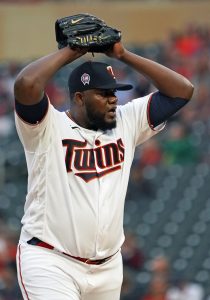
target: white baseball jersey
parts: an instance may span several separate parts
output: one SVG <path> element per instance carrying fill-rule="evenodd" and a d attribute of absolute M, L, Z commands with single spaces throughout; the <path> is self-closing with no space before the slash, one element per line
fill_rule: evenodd
<path fill-rule="evenodd" d="M 124 202 L 126 194 L 130 170 L 136 146 L 142 143 L 159 131 L 163 126 L 156 130 L 152 130 L 149 125 L 147 116 L 148 104 L 151 94 L 135 100 L 117 108 L 117 127 L 111 130 L 103 131 L 88 130 L 79 126 L 67 116 L 65 112 L 59 112 L 50 103 L 46 115 L 42 121 L 35 125 L 28 124 L 15 115 L 17 131 L 24 148 L 28 171 L 28 191 L 24 211 L 21 239 L 26 240 L 36 237 L 61 251 L 72 255 L 86 258 L 97 259 L 107 257 L 115 253 L 121 246 L 124 240 L 123 223 Z"/>

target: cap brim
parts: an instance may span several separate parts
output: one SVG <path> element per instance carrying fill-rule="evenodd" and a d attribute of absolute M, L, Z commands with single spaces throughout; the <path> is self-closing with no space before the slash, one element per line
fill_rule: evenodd
<path fill-rule="evenodd" d="M 124 91 L 129 90 L 133 88 L 133 86 L 129 84 L 116 84 L 116 89 L 120 91 Z"/>
<path fill-rule="evenodd" d="M 115 89 L 120 91 L 124 91 L 129 90 L 133 88 L 133 86 L 129 84 L 125 84 L 115 83 L 114 84 L 102 85 L 100 87 L 96 87 L 94 88 L 101 89 Z"/>

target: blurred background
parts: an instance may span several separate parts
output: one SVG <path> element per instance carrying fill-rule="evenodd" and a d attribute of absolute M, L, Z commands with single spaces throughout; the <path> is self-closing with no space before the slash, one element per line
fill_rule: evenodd
<path fill-rule="evenodd" d="M 125 227 L 126 239 L 122 249 L 124 264 L 124 279 L 121 300 L 210 300 L 210 146 L 209 142 L 210 134 L 210 1 L 153 0 L 103 0 L 61 1 L 28 0 L 22 1 L 0 0 L 0 300 L 22 300 L 16 278 L 15 256 L 22 218 L 27 187 L 27 173 L 24 154 L 14 126 L 14 109 L 13 86 L 16 75 L 28 62 L 57 49 L 54 31 L 54 23 L 57 18 L 82 12 L 93 13 L 111 25 L 121 30 L 124 43 L 128 49 L 142 56 L 153 59 L 169 67 L 190 79 L 195 86 L 195 91 L 191 102 L 168 121 L 166 130 L 137 149 L 132 167 L 125 207 Z M 94 59 L 104 60 L 112 65 L 118 80 L 132 83 L 135 88 L 130 92 L 118 93 L 120 104 L 154 91 L 154 87 L 145 78 L 119 62 L 113 61 L 97 53 Z M 47 92 L 58 111 L 68 109 L 67 78 L 76 62 L 61 69 L 48 85 Z"/>

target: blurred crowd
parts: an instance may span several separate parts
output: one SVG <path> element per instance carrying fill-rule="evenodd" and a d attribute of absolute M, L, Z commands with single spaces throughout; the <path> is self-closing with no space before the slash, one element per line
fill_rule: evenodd
<path fill-rule="evenodd" d="M 131 172 L 130 186 L 152 198 L 152 187 L 148 186 L 148 182 L 145 170 L 149 167 L 157 167 L 163 165 L 180 164 L 184 165 L 210 161 L 209 151 L 201 151 L 199 146 L 203 142 L 203 134 L 209 134 L 210 114 L 210 27 L 199 24 L 189 24 L 182 32 L 171 32 L 164 42 L 147 45 L 132 50 L 139 54 L 157 61 L 184 75 L 192 81 L 195 87 L 195 91 L 191 102 L 167 122 L 167 129 L 160 137 L 151 139 L 136 151 L 135 157 Z M 148 261 L 146 254 L 142 252 L 138 239 L 131 231 L 127 231 L 125 242 L 122 249 L 124 264 L 124 279 L 122 291 L 122 300 L 210 300 L 204 297 L 204 292 L 201 286 L 180 276 L 174 278 L 170 278 L 170 260 L 166 257 L 155 257 L 153 261 Z M 22 300 L 17 286 L 15 262 L 16 245 L 18 238 L 18 232 L 10 230 L 7 226 L 7 220 L 0 214 L 0 300 Z M 0 140 L 2 141 L 10 136 L 14 136 L 14 119 L 13 112 L 14 108 L 13 89 L 14 80 L 17 74 L 26 62 L 22 64 L 13 61 L 0 63 Z M 132 83 L 135 88 L 128 92 L 122 93 L 118 92 L 119 104 L 124 104 L 130 99 L 142 96 L 153 91 L 155 87 L 147 79 L 131 70 L 118 62 L 111 62 L 115 71 L 118 80 Z M 67 75 L 68 70 L 64 68 L 58 76 L 52 79 L 47 88 L 47 92 L 52 102 L 61 111 L 68 107 Z M 131 279 L 133 274 L 137 275 L 146 263 L 150 265 L 150 282 L 143 287 L 135 287 Z M 0 171 L 0 186 L 3 185 Z"/>
<path fill-rule="evenodd" d="M 189 278 L 184 277 L 181 273 L 173 277 L 170 271 L 171 263 L 169 259 L 166 255 L 157 255 L 152 259 L 148 261 L 140 260 L 136 257 L 144 257 L 141 251 L 137 246 L 137 242 L 134 248 L 133 240 L 130 247 L 134 254 L 130 256 L 130 262 L 136 259 L 136 264 L 128 263 L 126 256 L 127 251 L 122 246 L 122 252 L 124 259 L 124 279 L 122 287 L 122 293 L 121 300 L 205 300 L 203 299 L 209 300 L 209 298 L 205 298 L 205 293 L 204 289 L 201 284 L 193 281 Z M 144 285 L 136 283 L 132 280 L 131 269 L 135 268 L 140 271 L 144 263 L 147 263 L 149 272 L 149 278 L 148 283 Z M 132 239 L 136 240 L 135 235 Z M 128 238 L 130 241 L 130 233 Z"/>
<path fill-rule="evenodd" d="M 18 234 L 7 227 L 5 223 L 0 216 L 0 300 L 20 300 L 22 299 L 18 285 L 17 281 L 16 266 L 16 250 L 18 239 Z"/>

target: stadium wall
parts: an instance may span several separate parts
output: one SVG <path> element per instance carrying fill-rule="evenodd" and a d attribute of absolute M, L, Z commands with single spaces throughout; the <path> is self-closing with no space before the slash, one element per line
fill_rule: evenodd
<path fill-rule="evenodd" d="M 188 24 L 193 23 L 199 23 L 210 24 L 210 1 L 188 1 L 168 2 L 163 1 L 149 4 L 136 1 L 87 1 L 83 0 L 83 4 L 80 2 L 69 1 L 53 3 L 45 3 L 21 5 L 9 4 L 0 4 L 0 60 L 19 60 L 32 59 L 41 56 L 57 49 L 56 46 L 54 31 L 54 24 L 56 19 L 68 15 L 83 12 L 88 12 L 96 15 L 102 18 L 109 24 L 122 30 L 124 43 L 135 45 L 139 45 L 164 40 L 172 30 L 179 30 Z"/>

